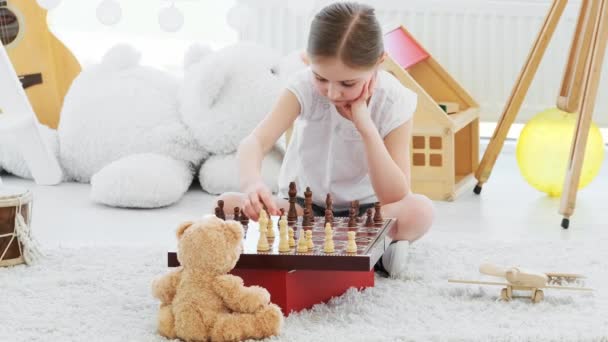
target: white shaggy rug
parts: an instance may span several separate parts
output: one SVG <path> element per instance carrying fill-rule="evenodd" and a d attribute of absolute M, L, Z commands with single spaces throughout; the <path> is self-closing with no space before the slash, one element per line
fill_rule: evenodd
<path fill-rule="evenodd" d="M 608 341 L 608 235 L 598 236 L 594 240 L 544 241 L 482 241 L 475 235 L 444 233 L 432 233 L 410 249 L 408 278 L 403 280 L 377 279 L 377 287 L 361 291 L 353 290 L 327 304 L 287 317 L 282 335 L 272 340 L 290 341 Z M 45 261 L 32 267 L 21 266 L 0 269 L 0 341 L 164 341 L 154 332 L 157 303 L 150 293 L 150 284 L 153 278 L 165 272 L 166 252 L 165 247 L 116 247 L 67 248 L 47 250 Z M 448 284 L 447 279 L 453 277 L 477 278 L 477 266 L 484 260 L 507 264 L 515 264 L 550 271 L 554 270 L 584 273 L 588 275 L 587 285 L 597 289 L 594 293 L 586 293 L 545 290 L 545 302 L 534 304 L 523 298 L 509 303 L 496 301 L 501 288 Z"/>

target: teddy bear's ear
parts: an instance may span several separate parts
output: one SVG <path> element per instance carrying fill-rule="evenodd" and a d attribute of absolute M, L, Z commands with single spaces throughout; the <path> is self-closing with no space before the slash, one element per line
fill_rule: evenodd
<path fill-rule="evenodd" d="M 225 228 L 228 233 L 226 234 L 235 241 L 240 241 L 242 240 L 244 236 L 244 232 L 242 226 L 239 222 L 238 222 L 230 220 L 224 222 Z"/>
<path fill-rule="evenodd" d="M 184 57 L 184 68 L 187 69 L 193 65 L 203 60 L 204 58 L 212 53 L 212 49 L 206 46 L 199 44 L 194 44 L 189 47 Z"/>
<path fill-rule="evenodd" d="M 192 221 L 187 221 L 182 223 L 181 223 L 176 232 L 176 235 L 179 241 L 181 238 L 185 232 L 193 223 Z"/>
<path fill-rule="evenodd" d="M 138 65 L 140 61 L 141 57 L 141 53 L 132 46 L 127 44 L 117 44 L 108 50 L 102 59 L 102 65 L 106 68 L 112 70 L 120 70 L 130 68 Z"/>

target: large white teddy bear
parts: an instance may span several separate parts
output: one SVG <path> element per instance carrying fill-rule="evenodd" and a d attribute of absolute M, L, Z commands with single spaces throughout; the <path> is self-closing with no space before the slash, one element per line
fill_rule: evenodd
<path fill-rule="evenodd" d="M 193 169 L 199 166 L 206 155 L 204 149 L 197 145 L 189 130 L 181 120 L 179 113 L 178 92 L 179 80 L 160 70 L 140 65 L 140 54 L 129 46 L 116 46 L 107 53 L 100 64 L 87 68 L 74 81 L 65 99 L 58 130 L 61 163 L 68 179 L 80 182 L 91 182 L 91 196 L 94 201 L 114 206 L 149 208 L 169 205 L 179 200 L 191 185 Z"/>
<path fill-rule="evenodd" d="M 250 43 L 240 43 L 214 53 L 201 59 L 187 58 L 185 74 L 181 94 L 181 113 L 184 121 L 191 130 L 198 143 L 212 155 L 203 164 L 199 173 L 199 182 L 205 191 L 215 194 L 238 190 L 238 164 L 236 158 L 236 151 L 239 144 L 272 109 L 289 79 L 294 72 L 303 66 L 298 55 L 291 54 L 283 58 L 278 52 Z M 262 161 L 262 174 L 264 181 L 274 193 L 278 190 L 277 179 L 285 148 L 285 142 L 282 138 Z"/>
<path fill-rule="evenodd" d="M 238 176 L 235 152 L 239 143 L 271 109 L 286 81 L 295 70 L 292 55 L 282 59 L 272 50 L 257 45 L 241 43 L 215 52 L 195 47 L 186 55 L 183 81 L 157 69 L 140 65 L 138 52 L 127 46 L 117 46 L 107 53 L 100 64 L 86 68 L 75 80 L 65 99 L 58 131 L 44 129 L 45 137 L 60 159 L 67 181 L 90 182 L 92 186 L 91 197 L 94 201 L 112 206 L 150 208 L 171 205 L 180 199 L 190 186 L 197 171 L 202 189 L 213 194 L 238 190 Z M 0 165 L 7 171 L 22 177 L 32 178 L 23 161 L 9 144 L 3 143 L 0 147 Z M 265 181 L 275 192 L 277 178 L 283 155 L 283 147 L 280 142 L 264 160 L 262 173 Z"/>

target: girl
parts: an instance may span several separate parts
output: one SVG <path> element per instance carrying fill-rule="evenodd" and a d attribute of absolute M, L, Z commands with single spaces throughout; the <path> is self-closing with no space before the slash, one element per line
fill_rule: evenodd
<path fill-rule="evenodd" d="M 410 146 L 412 126 L 412 116 L 416 107 L 416 95 L 404 87 L 393 77 L 379 68 L 385 57 L 381 28 L 371 7 L 355 3 L 336 3 L 323 8 L 312 21 L 307 48 L 309 67 L 296 75 L 278 100 L 274 108 L 252 133 L 241 142 L 238 151 L 241 193 L 226 193 L 219 196 L 227 208 L 241 207 L 250 218 L 256 221 L 264 203 L 271 214 L 278 216 L 280 208 L 288 209 L 288 185 L 294 180 L 300 195 L 308 186 L 312 190 L 315 216 L 324 216 L 325 195 L 331 192 L 334 202 L 335 216 L 347 216 L 351 200 L 360 200 L 361 213 L 378 201 L 382 203 L 382 216 L 397 218 L 397 227 L 389 233 L 395 242 L 388 247 L 377 267 L 395 277 L 403 276 L 409 244 L 424 235 L 432 224 L 434 213 L 432 202 L 424 196 L 410 193 Z M 281 136 L 295 121 L 295 126 L 280 172 L 278 197 L 273 197 L 261 178 L 261 163 L 264 156 Z M 297 210 L 302 215 L 303 199 L 299 198 Z"/>

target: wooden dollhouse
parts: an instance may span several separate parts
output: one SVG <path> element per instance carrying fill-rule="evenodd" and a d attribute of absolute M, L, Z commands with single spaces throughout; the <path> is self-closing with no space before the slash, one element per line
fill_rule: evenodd
<path fill-rule="evenodd" d="M 479 160 L 479 105 L 422 46 L 404 27 L 401 26 L 385 34 L 385 48 L 389 55 L 383 64 L 384 69 L 391 73 L 406 87 L 418 94 L 418 105 L 414 117 L 413 135 L 411 145 L 412 174 L 411 179 L 413 192 L 424 194 L 432 199 L 452 201 L 462 192 L 472 188 L 475 180 L 474 176 Z"/>

